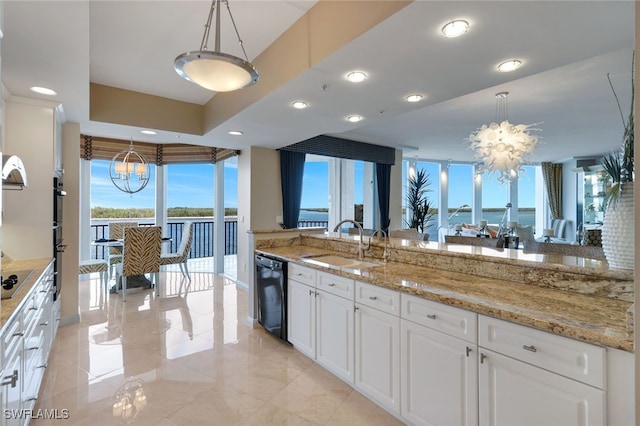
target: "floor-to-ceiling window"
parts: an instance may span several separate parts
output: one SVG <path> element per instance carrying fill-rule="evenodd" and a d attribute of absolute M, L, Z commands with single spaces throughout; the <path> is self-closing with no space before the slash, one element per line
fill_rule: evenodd
<path fill-rule="evenodd" d="M 504 220 L 505 227 L 508 221 L 513 220 L 524 226 L 530 225 L 536 230 L 536 213 L 544 208 L 544 201 L 540 193 L 540 166 L 523 166 L 523 171 L 514 182 L 499 182 L 494 174 L 484 173 L 478 176 L 474 176 L 474 168 L 472 164 L 443 164 L 443 173 L 438 173 L 440 164 L 426 160 L 407 159 L 403 168 L 403 181 L 407 183 L 408 175 L 412 167 L 416 170 L 425 170 L 428 174 L 432 191 L 428 193 L 430 204 L 438 209 L 446 209 L 445 214 L 435 215 L 431 230 L 442 228 L 439 233 L 452 233 L 451 229 L 457 224 L 477 224 L 482 218 L 490 224 L 499 225 Z M 429 233 L 431 241 L 438 239 L 438 232 L 433 231 Z M 443 198 L 446 202 L 446 207 L 438 204 Z M 446 190 L 445 197 L 440 197 L 440 191 Z M 438 221 L 438 216 L 449 223 Z M 406 219 L 407 215 L 406 205 L 404 205 Z M 406 191 L 406 183 L 402 190 Z M 509 203 L 514 207 L 507 207 Z"/>

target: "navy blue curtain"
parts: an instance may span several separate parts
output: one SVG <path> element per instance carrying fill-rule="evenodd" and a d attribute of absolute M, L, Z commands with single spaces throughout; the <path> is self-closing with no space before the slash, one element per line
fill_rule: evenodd
<path fill-rule="evenodd" d="M 390 180 L 391 174 L 391 164 L 384 164 L 376 163 L 376 178 L 378 194 L 378 199 L 380 214 L 380 228 L 386 232 L 387 232 L 390 224 L 389 210 L 390 200 L 390 192 L 391 184 Z"/>
<path fill-rule="evenodd" d="M 283 218 L 283 224 L 285 228 L 297 228 L 301 201 L 304 166 L 306 153 L 280 150 L 280 166 L 282 194 Z"/>

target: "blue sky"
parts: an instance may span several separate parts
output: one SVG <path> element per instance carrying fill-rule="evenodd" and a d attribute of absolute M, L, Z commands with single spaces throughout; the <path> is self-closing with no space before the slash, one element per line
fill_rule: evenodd
<path fill-rule="evenodd" d="M 189 165 L 168 165 L 168 182 L 167 207 L 213 207 L 214 187 L 214 166 L 210 164 L 191 164 Z M 142 207 L 155 208 L 155 166 L 151 166 L 151 176 L 149 184 L 140 192 L 130 195 L 120 191 L 114 186 L 109 177 L 108 172 L 110 162 L 93 160 L 91 164 L 91 207 L 138 208 Z M 235 162 L 225 162 L 225 207 L 237 207 L 237 167 Z"/>
<path fill-rule="evenodd" d="M 214 166 L 210 164 L 193 164 L 189 165 L 168 165 L 168 207 L 213 207 L 214 187 Z M 93 160 L 91 164 L 92 183 L 91 206 L 126 208 L 144 207 L 153 208 L 155 204 L 155 166 L 151 167 L 151 180 L 145 189 L 138 193 L 131 195 L 122 192 L 115 188 L 108 175 L 109 161 L 99 161 Z M 305 178 L 303 185 L 302 208 L 327 207 L 329 187 L 328 176 L 328 163 L 314 161 L 305 163 Z M 472 203 L 471 169 L 469 165 L 454 165 L 450 166 L 450 188 L 456 188 L 449 193 L 449 206 L 453 207 Z M 483 207 L 502 207 L 506 204 L 508 187 L 490 178 L 483 181 Z M 237 207 L 237 162 L 225 162 L 225 207 Z M 535 207 L 535 179 L 532 172 L 520 178 L 519 207 Z M 354 170 L 354 203 L 363 203 L 363 162 L 356 160 Z M 418 163 L 418 167 L 425 167 L 431 182 L 429 197 L 435 207 L 438 198 L 437 177 L 437 166 L 433 163 Z"/>

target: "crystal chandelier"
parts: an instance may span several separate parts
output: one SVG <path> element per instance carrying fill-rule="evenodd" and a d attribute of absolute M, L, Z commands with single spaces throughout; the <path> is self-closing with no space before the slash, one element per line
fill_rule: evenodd
<path fill-rule="evenodd" d="M 124 423 L 129 424 L 134 422 L 136 417 L 147 405 L 147 398 L 144 389 L 144 380 L 135 378 L 128 378 L 125 382 L 116 392 L 112 398 L 112 413 L 113 417 L 123 421 Z"/>
<path fill-rule="evenodd" d="M 516 125 L 509 123 L 507 116 L 508 112 L 507 101 L 508 92 L 498 92 L 496 96 L 496 121 L 488 125 L 484 124 L 476 133 L 470 135 L 468 139 L 470 146 L 475 152 L 475 157 L 478 167 L 478 174 L 486 171 L 498 174 L 497 179 L 502 182 L 514 179 L 518 174 L 523 172 L 522 165 L 525 161 L 525 157 L 533 151 L 538 141 L 538 136 L 528 132 L 539 130 L 531 127 L 535 124 L 528 125 L 520 124 Z"/>
<path fill-rule="evenodd" d="M 120 152 L 114 156 L 110 164 L 109 171 L 109 175 L 112 182 L 119 190 L 131 194 L 136 193 L 145 188 L 149 181 L 150 175 L 150 170 L 147 159 L 140 153 L 134 150 L 133 143 L 131 139 L 129 148 Z"/>
<path fill-rule="evenodd" d="M 174 67 L 177 73 L 186 80 L 193 82 L 209 90 L 220 92 L 232 91 L 253 85 L 258 81 L 258 72 L 249 61 L 229 6 L 228 0 L 222 0 L 226 6 L 245 59 L 220 52 L 220 6 L 221 0 L 213 0 L 205 27 L 201 45 L 199 50 L 186 52 L 175 58 Z M 214 11 L 216 10 L 215 47 L 214 51 L 209 51 L 207 46 Z"/>

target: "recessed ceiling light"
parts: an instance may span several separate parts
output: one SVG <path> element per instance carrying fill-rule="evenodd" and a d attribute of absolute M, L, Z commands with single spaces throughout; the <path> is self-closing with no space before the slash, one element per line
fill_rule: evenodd
<path fill-rule="evenodd" d="M 141 130 L 140 133 L 147 135 L 157 135 L 157 132 L 153 130 Z"/>
<path fill-rule="evenodd" d="M 501 72 L 510 72 L 515 70 L 519 68 L 522 64 L 523 63 L 519 60 L 514 59 L 512 60 L 506 61 L 498 65 L 497 69 Z"/>
<path fill-rule="evenodd" d="M 358 71 L 354 71 L 347 74 L 346 78 L 351 82 L 357 83 L 365 80 L 367 76 L 364 72 Z"/>
<path fill-rule="evenodd" d="M 238 136 L 243 135 L 243 132 L 241 131 L 229 131 L 228 133 L 229 135 Z"/>
<path fill-rule="evenodd" d="M 306 102 L 302 101 L 296 101 L 292 103 L 293 108 L 298 109 L 304 109 L 308 107 L 308 105 Z"/>
<path fill-rule="evenodd" d="M 464 34 L 468 31 L 469 27 L 469 22 L 462 20 L 455 20 L 450 22 L 443 26 L 442 31 L 445 37 L 449 38 L 453 38 L 458 37 Z"/>
<path fill-rule="evenodd" d="M 351 116 L 347 116 L 346 119 L 347 120 L 353 123 L 359 122 L 359 121 L 363 120 L 363 117 L 359 115 L 349 115 Z"/>
<path fill-rule="evenodd" d="M 421 101 L 423 99 L 423 95 L 417 94 L 411 94 L 413 95 L 409 95 L 405 98 L 407 102 L 409 102 L 413 103 Z"/>
<path fill-rule="evenodd" d="M 45 95 L 49 96 L 53 96 L 58 94 L 53 90 L 48 88 L 36 86 L 30 88 L 30 90 L 36 93 Z"/>

